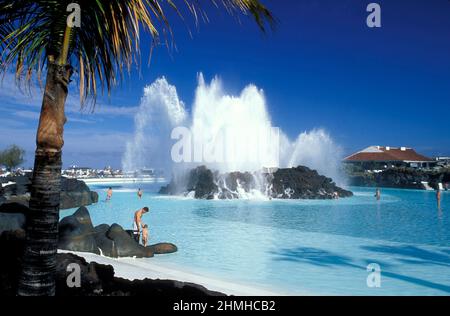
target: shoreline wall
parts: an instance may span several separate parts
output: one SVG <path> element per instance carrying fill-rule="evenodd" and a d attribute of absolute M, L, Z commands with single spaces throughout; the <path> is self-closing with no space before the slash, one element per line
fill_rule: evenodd
<path fill-rule="evenodd" d="M 450 189 L 450 170 L 432 171 L 419 170 L 408 168 L 394 168 L 392 169 L 388 169 L 378 173 L 360 172 L 349 172 L 347 173 L 349 184 L 350 186 L 373 187 L 381 187 L 405 189 L 414 189 L 425 190 L 428 188 L 421 182 L 426 182 L 430 188 L 436 190 L 441 183 L 444 188 Z"/>

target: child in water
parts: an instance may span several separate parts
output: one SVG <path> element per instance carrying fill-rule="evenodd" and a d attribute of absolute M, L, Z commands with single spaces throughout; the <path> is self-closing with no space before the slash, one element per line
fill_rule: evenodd
<path fill-rule="evenodd" d="M 144 246 L 147 246 L 148 240 L 148 225 L 146 224 L 145 223 L 142 227 L 142 241 Z"/>
<path fill-rule="evenodd" d="M 106 201 L 110 201 L 112 197 L 113 191 L 112 192 L 112 187 L 109 187 L 108 191 L 107 189 L 107 194 Z"/>

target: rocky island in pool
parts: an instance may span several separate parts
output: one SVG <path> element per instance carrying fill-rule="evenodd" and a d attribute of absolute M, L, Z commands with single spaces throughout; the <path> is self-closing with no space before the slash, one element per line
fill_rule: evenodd
<path fill-rule="evenodd" d="M 214 172 L 205 166 L 201 166 L 191 170 L 186 174 L 174 176 L 171 182 L 166 186 L 161 188 L 159 194 L 189 196 L 198 199 L 238 199 L 249 195 L 256 194 L 263 195 L 269 198 L 284 199 L 331 199 L 339 197 L 352 197 L 353 193 L 337 186 L 332 179 L 321 175 L 316 171 L 303 166 L 299 166 L 294 168 L 280 168 L 273 172 L 262 172 L 258 173 L 240 172 L 234 172 L 222 174 L 218 172 Z"/>

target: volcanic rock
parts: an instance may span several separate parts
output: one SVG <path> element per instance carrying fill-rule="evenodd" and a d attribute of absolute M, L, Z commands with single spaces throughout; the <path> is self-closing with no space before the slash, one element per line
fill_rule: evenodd
<path fill-rule="evenodd" d="M 90 190 L 88 186 L 82 181 L 75 179 L 70 179 L 65 177 L 61 177 L 60 209 L 67 209 L 90 205 L 98 202 L 98 194 Z M 11 202 L 19 203 L 28 206 L 30 198 L 31 180 L 32 174 L 28 174 L 23 176 L 16 176 L 0 178 L 0 183 L 2 183 L 0 190 L 0 205 L 4 203 Z M 13 183 L 4 187 L 3 186 L 7 183 Z"/>
<path fill-rule="evenodd" d="M 58 248 L 66 250 L 84 252 L 89 252 L 97 254 L 101 254 L 96 241 L 95 234 L 96 233 L 91 220 L 89 212 L 85 207 L 81 207 L 72 215 L 62 219 L 59 224 L 59 241 Z"/>
<path fill-rule="evenodd" d="M 223 174 L 214 173 L 203 165 L 192 170 L 183 177 L 174 177 L 171 182 L 165 187 L 161 188 L 160 194 L 193 196 L 198 199 L 210 199 L 214 198 L 223 199 L 235 199 L 239 198 L 244 194 L 255 192 L 256 190 L 270 198 L 287 199 L 331 199 L 339 197 L 349 197 L 354 194 L 337 186 L 332 179 L 319 175 L 317 171 L 301 166 L 294 168 L 277 169 L 273 172 L 249 173 L 235 172 Z M 183 183 L 188 183 L 183 187 Z"/>

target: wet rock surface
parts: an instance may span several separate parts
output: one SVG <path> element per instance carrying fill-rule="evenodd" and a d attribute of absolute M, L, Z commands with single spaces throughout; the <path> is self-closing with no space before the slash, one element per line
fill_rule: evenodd
<path fill-rule="evenodd" d="M 292 199 L 333 199 L 335 194 L 337 193 L 339 197 L 349 197 L 354 196 L 352 192 L 342 189 L 335 184 L 332 179 L 318 174 L 318 172 L 302 166 L 288 169 L 279 169 L 273 174 L 273 178 L 271 182 L 273 186 L 271 195 L 273 198 Z"/>
<path fill-rule="evenodd" d="M 155 255 L 156 254 L 167 254 L 177 252 L 177 250 L 178 250 L 176 245 L 169 243 L 161 243 L 157 244 L 149 246 L 149 247 Z"/>
<path fill-rule="evenodd" d="M 160 194 L 193 196 L 198 199 L 237 199 L 242 197 L 243 195 L 258 192 L 270 198 L 289 199 L 332 199 L 338 197 L 349 197 L 354 194 L 337 186 L 332 179 L 319 175 L 317 171 L 301 166 L 293 168 L 278 169 L 270 173 L 249 173 L 235 172 L 223 174 L 215 173 L 204 166 L 192 170 L 185 175 L 176 177 L 165 187 L 161 188 Z"/>

